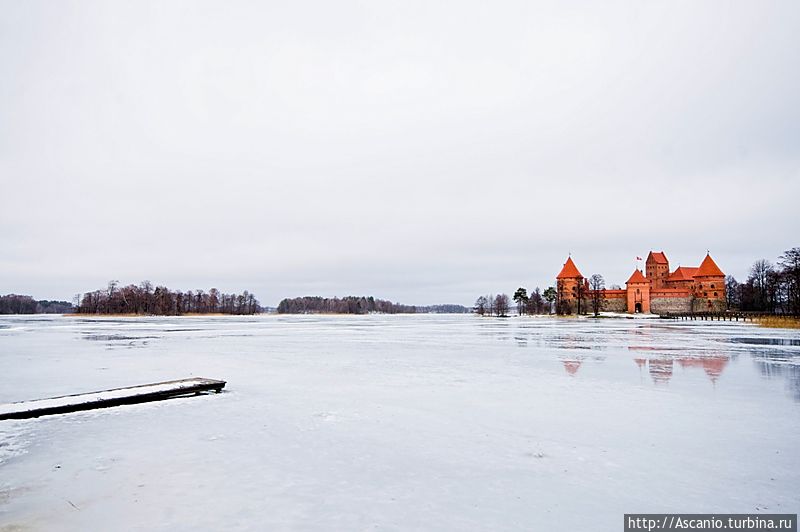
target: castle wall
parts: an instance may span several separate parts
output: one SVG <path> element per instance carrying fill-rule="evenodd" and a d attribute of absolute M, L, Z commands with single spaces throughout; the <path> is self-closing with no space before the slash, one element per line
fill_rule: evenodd
<path fill-rule="evenodd" d="M 665 282 L 664 287 L 666 289 L 680 289 L 690 291 L 692 290 L 694 282 L 691 280 L 682 280 L 678 281 L 669 281 Z"/>
<path fill-rule="evenodd" d="M 602 307 L 603 311 L 610 312 L 618 312 L 622 313 L 627 312 L 627 298 L 623 297 L 612 297 L 604 300 Z"/>
<path fill-rule="evenodd" d="M 688 312 L 692 311 L 692 296 L 686 296 L 680 297 L 659 295 L 651 298 L 651 312 L 655 314 L 675 313 Z"/>
<path fill-rule="evenodd" d="M 578 298 L 564 299 L 560 304 L 561 308 L 559 309 L 562 313 L 569 314 L 578 314 Z M 588 299 L 582 298 L 580 304 L 580 314 L 587 314 L 592 312 L 591 301 Z"/>
<path fill-rule="evenodd" d="M 691 290 L 679 289 L 665 288 L 658 290 L 651 290 L 651 297 L 671 298 L 678 297 L 689 297 L 693 294 Z"/>
<path fill-rule="evenodd" d="M 619 298 L 625 299 L 627 297 L 626 290 L 619 290 L 609 289 L 603 291 L 606 299 Z"/>
<path fill-rule="evenodd" d="M 692 310 L 696 312 L 721 312 L 726 310 L 726 302 L 723 300 L 711 298 L 696 298 L 694 301 Z"/>
<path fill-rule="evenodd" d="M 718 312 L 725 310 L 725 301 L 706 298 L 694 298 L 690 295 L 681 295 L 665 293 L 661 290 L 659 294 L 648 299 L 649 306 L 643 311 L 656 314 L 695 312 L 705 312 L 709 311 Z M 628 307 L 629 303 L 627 298 L 613 297 L 606 297 L 602 302 L 602 311 L 624 313 L 629 311 Z M 588 314 L 592 313 L 591 298 L 581 300 L 581 314 Z M 573 299 L 568 302 L 570 313 L 575 314 L 577 310 L 577 300 Z"/>
<path fill-rule="evenodd" d="M 627 290 L 622 290 L 608 289 L 602 291 L 603 295 L 601 306 L 601 310 L 605 312 L 627 312 Z M 592 303 L 593 291 L 589 291 L 586 298 L 587 305 L 585 308 L 587 312 L 591 313 L 593 310 Z"/>

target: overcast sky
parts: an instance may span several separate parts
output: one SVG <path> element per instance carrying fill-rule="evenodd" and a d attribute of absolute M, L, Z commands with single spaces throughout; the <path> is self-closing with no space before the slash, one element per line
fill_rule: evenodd
<path fill-rule="evenodd" d="M 126 284 L 146 279 L 177 289 L 252 290 L 265 305 L 297 295 L 372 295 L 412 304 L 472 303 L 478 294 L 550 285 L 570 251 L 583 274 L 603 273 L 608 283 L 624 284 L 640 255 L 663 248 L 673 265 L 698 266 L 708 248 L 723 270 L 742 278 L 755 258 L 774 258 L 800 241 L 800 2 L 781 2 L 506 2 L 394 2 L 0 1 L 0 291 L 66 300 L 117 279 Z"/>

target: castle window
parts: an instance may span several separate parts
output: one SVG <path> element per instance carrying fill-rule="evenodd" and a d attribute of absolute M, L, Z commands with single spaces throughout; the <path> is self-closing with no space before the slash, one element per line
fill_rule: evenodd
<path fill-rule="evenodd" d="M 715 287 L 716 286 L 712 283 L 710 286 L 711 289 L 714 289 Z"/>
<path fill-rule="evenodd" d="M 707 295 L 707 292 L 703 292 L 704 297 L 708 296 Z"/>
<path fill-rule="evenodd" d="M 714 292 L 714 296 L 717 297 L 718 295 L 718 293 L 716 292 Z"/>

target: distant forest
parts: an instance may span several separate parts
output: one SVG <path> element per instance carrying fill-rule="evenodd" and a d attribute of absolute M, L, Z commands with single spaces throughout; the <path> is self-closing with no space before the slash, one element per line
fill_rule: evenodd
<path fill-rule="evenodd" d="M 777 265 L 766 259 L 759 259 L 751 266 L 746 282 L 740 283 L 732 276 L 726 276 L 726 295 L 728 308 L 784 314 L 792 314 L 800 317 L 800 247 L 795 247 L 785 251 L 778 259 Z"/>
<path fill-rule="evenodd" d="M 34 300 L 31 296 L 25 295 L 9 294 L 0 297 L 0 314 L 57 314 L 70 313 L 74 311 L 73 305 L 69 302 L 63 301 Z"/>
<path fill-rule="evenodd" d="M 375 298 L 371 296 L 367 297 L 348 296 L 341 298 L 325 298 L 317 296 L 302 297 L 282 299 L 277 308 L 277 313 L 286 314 L 327 313 L 336 314 L 357 314 L 380 313 L 390 314 L 409 313 L 466 313 L 470 310 L 460 305 L 443 305 L 419 306 L 405 305 Z"/>
<path fill-rule="evenodd" d="M 214 288 L 207 291 L 201 290 L 184 292 L 171 290 L 162 286 L 153 287 L 152 283 L 145 281 L 138 285 L 130 285 L 119 287 L 117 281 L 111 281 L 106 290 L 98 290 L 84 294 L 80 304 L 74 311 L 83 314 L 127 314 L 150 315 L 180 315 L 196 313 L 213 313 L 239 315 L 252 315 L 260 312 L 261 308 L 256 298 L 246 290 L 240 294 L 225 294 Z"/>

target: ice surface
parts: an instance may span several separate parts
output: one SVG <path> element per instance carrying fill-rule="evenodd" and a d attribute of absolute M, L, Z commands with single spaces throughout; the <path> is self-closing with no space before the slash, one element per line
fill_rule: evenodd
<path fill-rule="evenodd" d="M 800 507 L 800 351 L 799 333 L 725 322 L 679 323 L 656 320 L 494 319 L 457 315 L 85 319 L 76 317 L 0 317 L 0 403 L 197 376 L 228 380 L 222 394 L 0 423 L 0 529 L 117 530 L 409 529 L 446 530 L 620 530 L 624 512 L 797 512 Z"/>

